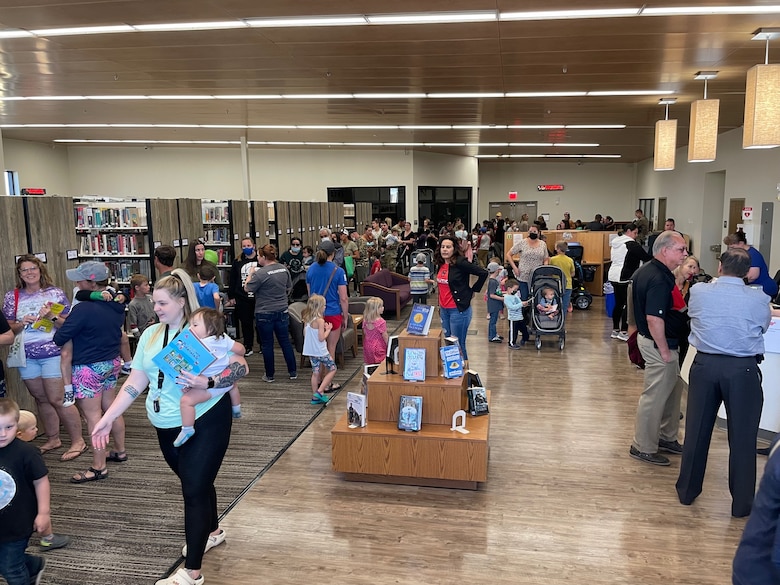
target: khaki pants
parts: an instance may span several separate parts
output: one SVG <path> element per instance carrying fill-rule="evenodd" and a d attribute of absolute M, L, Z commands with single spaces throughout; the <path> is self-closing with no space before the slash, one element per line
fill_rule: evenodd
<path fill-rule="evenodd" d="M 639 348 L 646 363 L 643 391 L 637 409 L 633 447 L 644 453 L 657 453 L 659 438 L 668 441 L 678 440 L 680 406 L 682 391 L 682 382 L 679 377 L 679 367 L 678 350 L 671 350 L 672 362 L 664 362 L 652 339 L 639 335 L 637 339 Z"/>

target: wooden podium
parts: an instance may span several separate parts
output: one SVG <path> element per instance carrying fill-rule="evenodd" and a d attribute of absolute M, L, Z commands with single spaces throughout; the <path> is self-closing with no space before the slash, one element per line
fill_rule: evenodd
<path fill-rule="evenodd" d="M 466 418 L 466 428 L 470 431 L 468 435 L 451 430 L 452 416 L 457 410 L 466 410 L 466 376 L 450 380 L 438 375 L 439 361 L 438 348 L 435 352 L 437 375 L 427 376 L 423 382 L 408 382 L 399 374 L 385 374 L 380 367 L 370 376 L 368 384 L 367 426 L 350 430 L 348 426 L 346 412 L 332 430 L 332 469 L 341 472 L 347 480 L 468 489 L 477 489 L 479 483 L 487 482 L 488 442 L 490 415 Z M 418 433 L 399 430 L 397 424 L 401 395 L 418 395 L 423 397 L 422 428 Z M 441 331 L 431 331 L 440 341 Z M 426 338 L 418 336 L 409 336 L 421 340 Z"/>

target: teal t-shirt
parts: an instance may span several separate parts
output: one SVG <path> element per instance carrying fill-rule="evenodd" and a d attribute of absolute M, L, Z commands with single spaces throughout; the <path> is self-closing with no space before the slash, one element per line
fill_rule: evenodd
<path fill-rule="evenodd" d="M 180 427 L 182 424 L 180 406 L 180 400 L 183 393 L 180 386 L 168 376 L 164 378 L 161 390 L 158 391 L 158 380 L 159 368 L 154 364 L 153 359 L 163 347 L 165 324 L 155 324 L 146 329 L 139 340 L 132 364 L 132 368 L 143 370 L 149 381 L 149 389 L 146 399 L 146 408 L 148 418 L 154 427 L 166 429 Z M 197 419 L 215 405 L 222 396 L 219 395 L 195 406 Z M 154 412 L 154 399 L 159 392 L 160 412 Z M 169 342 L 174 338 L 177 332 L 169 331 Z"/>

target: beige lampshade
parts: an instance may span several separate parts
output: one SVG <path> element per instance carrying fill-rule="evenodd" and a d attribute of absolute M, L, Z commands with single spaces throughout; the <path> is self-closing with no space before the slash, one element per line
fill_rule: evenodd
<path fill-rule="evenodd" d="M 661 120 L 657 121 L 655 129 L 654 168 L 657 171 L 673 170 L 675 167 L 676 143 L 677 133 L 677 119 L 673 120 Z"/>
<path fill-rule="evenodd" d="M 780 64 L 767 64 L 753 66 L 747 74 L 743 139 L 743 148 L 771 148 L 780 146 Z"/>
<path fill-rule="evenodd" d="M 688 162 L 709 162 L 714 161 L 716 157 L 719 113 L 719 99 L 714 99 L 693 101 L 691 108 L 688 153 Z"/>

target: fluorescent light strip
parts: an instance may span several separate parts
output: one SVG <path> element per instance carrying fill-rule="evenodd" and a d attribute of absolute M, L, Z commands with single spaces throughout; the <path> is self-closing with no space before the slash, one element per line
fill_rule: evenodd
<path fill-rule="evenodd" d="M 34 29 L 29 32 L 33 35 L 43 37 L 66 36 L 75 36 L 99 34 L 131 33 L 135 31 L 133 27 L 128 25 L 110 25 L 108 26 L 96 26 L 74 27 L 43 29 Z"/>
<path fill-rule="evenodd" d="M 561 92 L 507 92 L 504 97 L 519 98 L 555 97 L 578 97 L 587 95 L 587 92 L 583 91 L 563 91 Z"/>
<path fill-rule="evenodd" d="M 416 142 L 412 143 L 402 142 L 350 142 L 328 141 L 262 141 L 253 143 L 260 144 L 280 145 L 333 146 L 383 146 L 394 147 L 409 146 L 454 148 L 467 147 L 492 147 L 497 148 L 518 147 L 599 147 L 599 144 L 532 143 L 483 143 L 477 142 L 473 143 L 451 142 Z M 84 142 L 135 143 L 190 144 L 207 144 L 238 143 L 238 141 L 183 140 L 107 139 L 55 139 L 54 142 Z M 582 155 L 556 155 L 561 157 L 578 156 Z M 9 125 L 1 128 L 11 128 L 15 126 Z"/>
<path fill-rule="evenodd" d="M 189 31 L 212 30 L 219 30 L 241 28 L 245 28 L 249 26 L 247 22 L 242 20 L 234 20 L 232 21 L 218 21 L 208 22 L 208 21 L 184 23 L 167 23 L 141 24 L 132 26 L 133 31 L 144 32 L 166 32 Z"/>
<path fill-rule="evenodd" d="M 0 101 L 55 100 L 233 100 L 338 100 L 360 99 L 358 95 L 365 99 L 373 98 L 406 100 L 413 99 L 478 99 L 501 98 L 521 95 L 497 92 L 463 92 L 465 93 L 391 94 L 255 94 L 237 95 L 179 94 L 157 95 L 115 95 L 49 96 L 0 96 Z M 674 90 L 613 90 L 609 91 L 599 91 L 577 92 L 577 97 L 588 96 L 650 96 L 675 94 Z M 548 97 L 557 97 L 551 93 Z"/>
<path fill-rule="evenodd" d="M 579 159 L 587 158 L 592 159 L 615 159 L 622 158 L 622 155 L 616 154 L 597 155 L 589 154 L 571 154 L 567 155 L 547 154 L 479 154 L 474 156 L 474 158 L 483 159 L 510 158 L 556 158 Z"/>
<path fill-rule="evenodd" d="M 601 18 L 630 17 L 640 15 L 640 9 L 634 8 L 622 8 L 618 9 L 591 9 L 569 10 L 530 11 L 508 12 L 499 13 L 499 21 L 506 21 L 549 20 Z"/>
<path fill-rule="evenodd" d="M 424 13 L 395 14 L 381 15 L 366 15 L 366 20 L 371 24 L 384 25 L 409 24 L 463 23 L 497 21 L 498 15 L 496 11 L 468 11 L 466 12 L 446 12 Z"/>
<path fill-rule="evenodd" d="M 247 26 L 255 28 L 279 28 L 302 27 L 337 26 L 359 26 L 368 24 L 366 17 L 359 15 L 353 16 L 340 16 L 313 18 L 309 17 L 292 18 L 253 18 L 244 20 Z"/>
<path fill-rule="evenodd" d="M 729 15 L 770 14 L 780 13 L 780 5 L 753 6 L 749 5 L 731 5 L 727 6 L 692 6 L 649 8 L 630 8 L 502 12 L 493 11 L 431 12 L 363 15 L 339 15 L 316 17 L 246 18 L 227 21 L 205 21 L 137 24 L 133 25 L 121 24 L 102 26 L 89 26 L 26 30 L 18 29 L 0 30 L 0 39 L 10 39 L 37 36 L 42 37 L 159 32 L 221 30 L 243 28 L 303 28 L 308 27 L 429 24 L 528 21 L 572 19 L 595 19 L 628 17 Z"/>
<path fill-rule="evenodd" d="M 623 129 L 627 126 L 623 124 L 607 125 L 485 125 L 473 126 L 445 125 L 334 125 L 323 124 L 319 125 L 252 125 L 230 124 L 187 124 L 165 123 L 156 124 L 148 123 L 41 123 L 39 124 L 0 124 L 0 128 L 56 128 L 60 127 L 81 128 L 173 128 L 228 129 L 281 130 L 363 130 L 367 131 L 384 130 L 458 130 L 481 129 L 489 130 L 496 129 L 527 129 L 532 130 L 549 129 Z M 599 146 L 596 144 L 588 144 L 582 146 Z"/>

